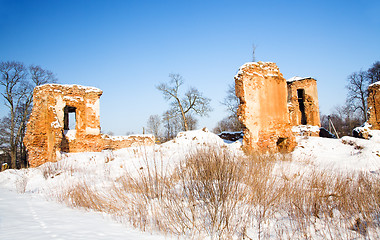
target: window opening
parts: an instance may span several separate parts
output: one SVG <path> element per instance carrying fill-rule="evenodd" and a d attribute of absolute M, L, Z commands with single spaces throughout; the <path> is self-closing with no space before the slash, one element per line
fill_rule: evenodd
<path fill-rule="evenodd" d="M 76 128 L 76 109 L 75 107 L 67 106 L 64 109 L 64 130 L 75 130 Z"/>
<path fill-rule="evenodd" d="M 305 111 L 305 104 L 304 106 L 305 98 L 305 93 L 304 89 L 297 89 L 297 98 L 298 96 L 299 109 L 301 113 L 301 125 L 306 125 L 307 123 L 307 121 Z"/>

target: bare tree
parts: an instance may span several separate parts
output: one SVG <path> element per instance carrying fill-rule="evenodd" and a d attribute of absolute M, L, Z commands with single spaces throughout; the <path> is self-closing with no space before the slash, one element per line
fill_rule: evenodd
<path fill-rule="evenodd" d="M 339 136 L 352 136 L 352 132 L 354 128 L 360 126 L 362 121 L 360 113 L 355 113 L 353 109 L 355 108 L 347 102 L 345 105 L 339 106 L 335 106 L 331 114 L 327 115 L 325 115 L 321 114 L 321 126 L 328 130 L 332 132 L 332 129 L 329 129 L 330 125 L 329 122 L 329 118 L 332 123 L 333 123 L 336 130 Z"/>
<path fill-rule="evenodd" d="M 358 71 L 360 72 L 355 72 L 351 74 L 348 78 L 348 82 L 347 86 L 346 86 L 348 90 L 347 103 L 353 107 L 353 112 L 359 111 L 361 114 L 362 119 L 363 117 L 363 121 L 367 121 L 367 108 L 368 86 L 368 82 L 367 73 L 363 71 Z"/>
<path fill-rule="evenodd" d="M 369 84 L 371 84 L 380 81 L 380 61 L 378 61 L 374 63 L 371 68 L 368 69 L 368 73 L 367 78 L 368 76 Z"/>
<path fill-rule="evenodd" d="M 166 111 L 163 115 L 162 118 L 164 130 L 165 131 L 164 135 L 165 141 L 168 141 L 175 137 L 175 135 L 179 132 L 181 127 L 182 127 L 178 120 L 178 115 L 170 111 Z"/>
<path fill-rule="evenodd" d="M 226 109 L 229 114 L 229 116 L 237 116 L 237 111 L 240 102 L 238 97 L 236 96 L 235 89 L 235 84 L 230 84 L 229 86 L 228 84 L 228 89 L 226 92 L 227 94 L 222 103 L 226 108 Z"/>
<path fill-rule="evenodd" d="M 236 119 L 238 118 L 225 117 L 225 118 L 219 121 L 216 126 L 213 130 L 214 133 L 219 134 L 219 133 L 227 131 L 228 132 L 238 132 L 243 130 L 242 128 L 242 124 Z"/>
<path fill-rule="evenodd" d="M 148 132 L 152 134 L 158 139 L 160 139 L 161 135 L 161 117 L 158 115 L 150 115 L 147 122 L 147 132 Z"/>
<path fill-rule="evenodd" d="M 348 83 L 346 86 L 348 90 L 347 100 L 347 104 L 352 106 L 354 112 L 360 112 L 362 117 L 363 121 L 367 121 L 367 108 L 368 88 L 370 84 L 380 81 L 380 61 L 376 61 L 367 71 L 361 71 L 352 73 L 348 78 Z"/>
<path fill-rule="evenodd" d="M 9 135 L 10 137 L 9 128 L 9 124 L 10 122 L 8 117 L 7 116 L 0 119 L 0 150 L 4 148 L 7 143 L 9 143 Z"/>
<path fill-rule="evenodd" d="M 218 123 L 216 127 L 214 128 L 214 132 L 231 131 L 242 131 L 243 127 L 238 118 L 237 111 L 240 103 L 239 99 L 236 95 L 235 90 L 235 84 L 232 84 L 228 86 L 227 94 L 222 103 L 225 106 L 228 113 L 228 116 L 219 122 Z"/>
<path fill-rule="evenodd" d="M 180 96 L 179 89 L 183 85 L 184 81 L 182 76 L 178 74 L 169 74 L 170 80 L 169 84 L 163 83 L 157 86 L 157 89 L 162 92 L 166 100 L 171 100 L 171 107 L 170 111 L 177 114 L 181 116 L 181 120 L 182 120 L 185 132 L 189 130 L 188 123 L 188 118 L 189 114 L 195 114 L 201 116 L 207 116 L 210 111 L 212 110 L 210 106 L 210 99 L 203 96 L 203 94 L 197 89 L 192 87 L 185 93 L 183 97 Z"/>
<path fill-rule="evenodd" d="M 190 130 L 195 130 L 197 128 L 198 122 L 198 121 L 193 115 L 189 114 L 187 117 L 187 122 L 189 131 Z"/>
<path fill-rule="evenodd" d="M 9 110 L 9 114 L 7 124 L 8 139 L 9 151 L 11 158 L 11 167 L 16 168 L 18 152 L 22 154 L 21 158 L 26 161 L 26 153 L 25 148 L 23 145 L 23 138 L 25 133 L 26 125 L 31 109 L 33 92 L 34 87 L 49 82 L 54 82 L 57 80 L 50 71 L 45 70 L 38 66 L 31 66 L 27 69 L 23 63 L 12 61 L 0 62 L 0 80 L 1 94 L 5 100 L 5 105 Z"/>

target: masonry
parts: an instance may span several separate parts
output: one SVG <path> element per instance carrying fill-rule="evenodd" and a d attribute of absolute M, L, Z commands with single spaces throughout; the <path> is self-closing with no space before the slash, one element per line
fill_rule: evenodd
<path fill-rule="evenodd" d="M 371 129 L 374 130 L 380 130 L 380 81 L 374 83 L 369 86 L 368 91 L 368 96 L 367 100 L 368 106 L 368 118 L 367 123 L 371 124 Z"/>
<path fill-rule="evenodd" d="M 287 85 L 286 81 L 281 73 L 275 63 L 267 62 L 254 62 L 244 64 L 239 70 L 235 77 L 235 88 L 236 94 L 240 101 L 238 112 L 238 116 L 244 127 L 243 149 L 249 152 L 253 151 L 264 152 L 289 152 L 293 150 L 296 145 L 295 137 L 292 133 L 287 103 Z"/>
<path fill-rule="evenodd" d="M 31 167 L 35 167 L 47 162 L 53 162 L 59 160 L 60 152 L 97 152 L 108 149 L 113 150 L 132 146 L 143 145 L 154 145 L 154 137 L 150 135 L 141 135 L 121 137 L 114 137 L 106 135 L 100 133 L 99 101 L 103 91 L 97 88 L 74 85 L 47 84 L 36 87 L 33 94 L 33 109 L 28 123 L 24 142 L 28 152 L 28 160 Z"/>
<path fill-rule="evenodd" d="M 288 106 L 290 121 L 290 123 L 293 127 L 293 131 L 299 135 L 308 136 L 319 136 L 320 120 L 319 105 L 317 89 L 317 81 L 313 78 L 309 77 L 305 78 L 298 77 L 294 77 L 287 80 Z"/>

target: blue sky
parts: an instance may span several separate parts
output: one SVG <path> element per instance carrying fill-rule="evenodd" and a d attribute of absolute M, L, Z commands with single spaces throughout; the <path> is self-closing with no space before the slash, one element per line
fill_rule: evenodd
<path fill-rule="evenodd" d="M 104 132 L 110 131 L 122 135 L 129 131 L 141 133 L 150 114 L 163 114 L 169 105 L 154 86 L 169 80 L 168 73 L 180 73 L 185 79 L 184 91 L 190 86 L 195 86 L 209 98 L 214 109 L 209 118 L 200 118 L 199 127 L 205 126 L 211 129 L 227 114 L 220 103 L 225 96 L 228 85 L 233 83 L 233 78 L 240 66 L 251 60 L 252 44 L 256 44 L 256 60 L 276 62 L 285 78 L 296 76 L 311 76 L 318 80 L 319 103 L 322 113 L 328 113 L 334 106 L 344 103 L 346 95 L 345 87 L 347 76 L 356 71 L 368 69 L 375 61 L 380 61 L 380 1 L 375 0 L 339 1 L 222 1 L 205 1 L 191 0 L 162 1 L 64 0 L 34 1 L 0 0 L 0 61 L 16 60 L 29 64 L 37 64 L 54 72 L 62 84 L 77 84 L 98 87 L 104 91 L 101 101 L 101 125 Z M 0 116 L 4 115 L 5 108 L 0 105 Z"/>

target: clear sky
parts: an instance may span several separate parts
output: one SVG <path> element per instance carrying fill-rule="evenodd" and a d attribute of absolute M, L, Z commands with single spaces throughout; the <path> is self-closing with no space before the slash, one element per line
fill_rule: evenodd
<path fill-rule="evenodd" d="M 227 114 L 220 103 L 225 96 L 228 85 L 234 82 L 233 78 L 240 66 L 252 59 L 252 45 L 256 44 L 256 60 L 275 62 L 286 79 L 296 76 L 317 78 L 318 84 L 319 102 L 322 113 L 328 113 L 336 105 L 344 103 L 346 95 L 345 87 L 347 76 L 356 71 L 368 69 L 376 61 L 380 61 L 380 0 L 313 1 L 239 1 L 175 0 L 171 1 L 89 0 L 0 0 L 0 61 L 16 60 L 28 64 L 37 64 L 54 72 L 60 83 L 94 86 L 104 91 L 101 101 L 101 125 L 104 132 L 110 131 L 122 135 L 129 131 L 140 133 L 150 115 L 163 113 L 169 106 L 155 86 L 169 80 L 168 73 L 180 73 L 185 79 L 184 91 L 190 86 L 194 86 L 211 99 L 214 110 L 208 118 L 199 118 L 199 128 L 205 126 L 211 129 Z M 0 116 L 4 115 L 4 107 L 0 105 Z"/>

